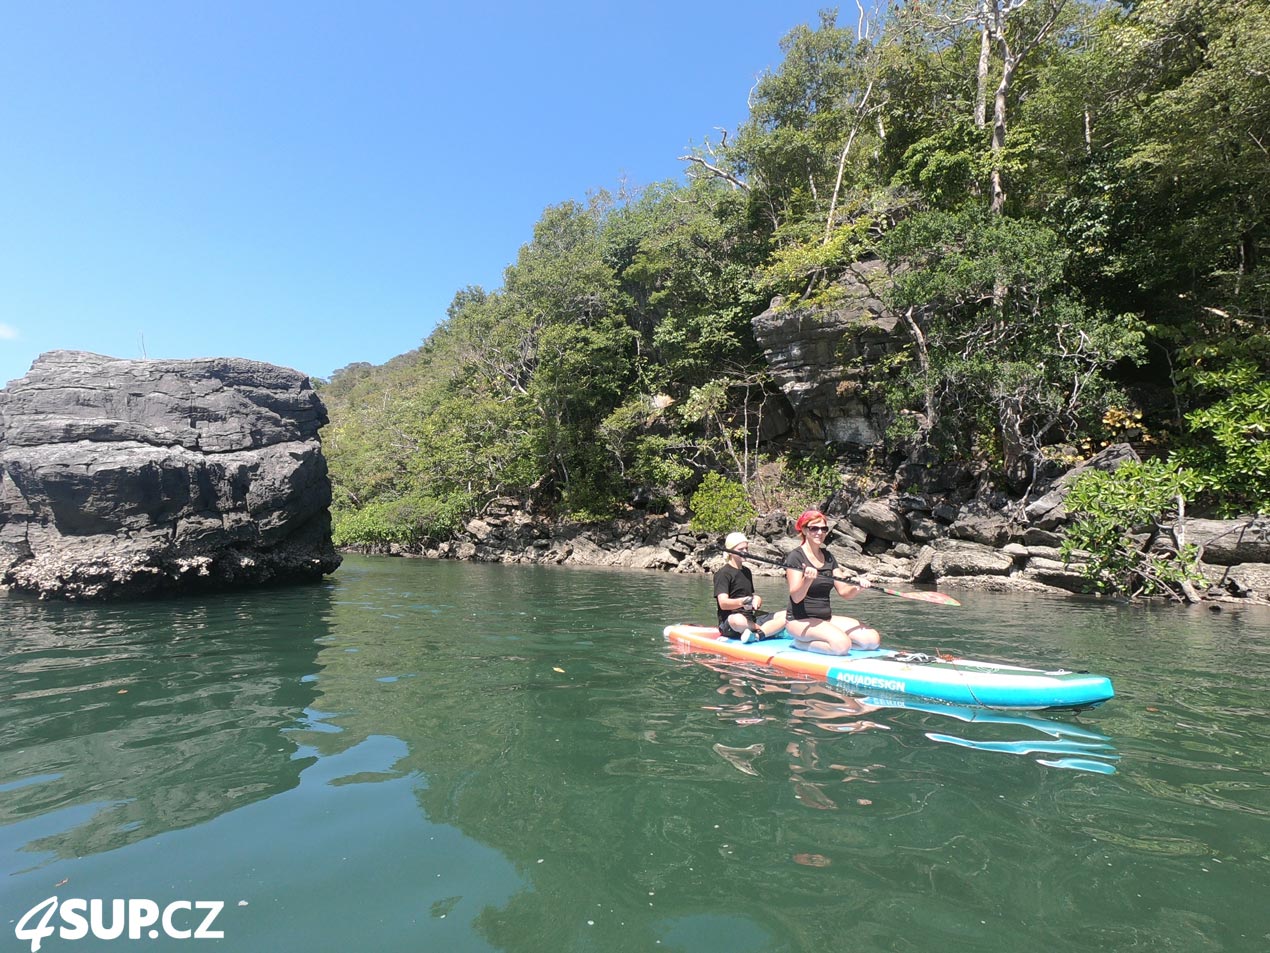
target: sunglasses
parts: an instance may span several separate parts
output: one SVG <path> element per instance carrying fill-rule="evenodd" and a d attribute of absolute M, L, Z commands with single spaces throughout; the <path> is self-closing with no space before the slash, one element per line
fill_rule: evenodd
<path fill-rule="evenodd" d="M 808 533 L 827 533 L 829 528 L 826 526 L 816 525 L 818 526 L 809 526 L 805 528 Z"/>

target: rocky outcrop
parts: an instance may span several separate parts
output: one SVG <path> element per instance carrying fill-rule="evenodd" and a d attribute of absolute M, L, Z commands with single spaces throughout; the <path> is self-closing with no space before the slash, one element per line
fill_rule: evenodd
<path fill-rule="evenodd" d="M 882 442 L 882 411 L 864 396 L 861 385 L 866 369 L 901 346 L 902 331 L 897 332 L 898 319 L 884 307 L 877 294 L 877 286 L 886 280 L 886 265 L 878 259 L 868 259 L 852 264 L 835 290 L 841 295 L 838 306 L 831 309 L 787 307 L 783 299 L 776 298 L 770 307 L 752 320 L 754 334 L 765 355 L 771 374 L 796 411 L 795 417 L 802 439 L 815 442 L 832 441 L 869 448 Z"/>
<path fill-rule="evenodd" d="M 913 584 L 997 592 L 1087 592 L 1086 554 L 1077 552 L 1063 558 L 1061 527 L 1052 526 L 1053 508 L 1061 505 L 1061 495 L 1036 513 L 1044 527 L 1028 521 L 1026 501 L 993 495 L 957 502 L 910 493 L 877 496 L 830 509 L 831 547 L 841 565 L 889 584 Z M 513 498 L 495 501 L 480 518 L 470 520 L 457 540 L 403 554 L 493 562 L 607 566 L 695 573 L 716 570 L 724 559 L 719 536 L 700 533 L 666 516 L 635 515 L 598 526 L 539 520 L 527 514 Z M 1270 603 L 1270 521 L 1258 518 L 1239 520 L 1186 520 L 1180 530 L 1184 539 L 1203 545 L 1206 561 L 1200 567 L 1210 581 L 1207 598 Z M 778 511 L 764 514 L 750 530 L 752 554 L 777 557 L 798 545 L 791 516 Z M 1123 448 L 1107 453 L 1103 465 L 1130 458 Z M 755 562 L 755 574 L 779 574 L 781 570 Z"/>
<path fill-rule="evenodd" d="M 5 585 L 47 596 L 91 598 L 319 577 L 340 564 L 330 540 L 330 485 L 318 436 L 326 411 L 306 377 L 295 371 L 244 359 L 119 360 L 83 352 L 59 351 L 40 356 L 27 375 L 0 392 L 0 576 Z"/>
<path fill-rule="evenodd" d="M 1026 518 L 1039 529 L 1053 529 L 1067 520 L 1068 516 L 1064 503 L 1071 486 L 1083 473 L 1093 470 L 1114 471 L 1125 462 L 1140 462 L 1140 458 L 1130 444 L 1122 443 L 1109 446 L 1085 461 L 1077 465 L 1046 487 L 1039 497 L 1025 507 Z"/>

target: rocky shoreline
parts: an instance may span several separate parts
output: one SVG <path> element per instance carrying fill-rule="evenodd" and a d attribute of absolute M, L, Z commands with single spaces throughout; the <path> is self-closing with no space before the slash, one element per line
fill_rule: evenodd
<path fill-rule="evenodd" d="M 331 488 L 318 434 L 327 416 L 307 377 L 294 371 L 239 359 L 129 362 L 81 352 L 52 352 L 37 359 L 29 374 L 0 392 L 0 585 L 45 596 L 85 600 L 318 578 L 340 565 L 330 537 Z M 848 501 L 836 494 L 821 507 L 831 519 L 830 547 L 844 567 L 889 583 L 998 591 L 1085 592 L 1089 587 L 1079 562 L 1064 562 L 1061 551 L 1067 489 L 1088 468 L 1114 469 L 1137 454 L 1122 443 L 1045 482 L 1021 500 L 959 477 L 954 468 L 909 464 L 891 481 L 879 476 L 871 491 Z M 723 563 L 720 534 L 695 532 L 686 513 L 658 514 L 634 509 L 607 524 L 582 524 L 546 518 L 516 498 L 495 499 L 448 541 L 385 550 L 390 554 L 491 562 L 631 568 L 688 573 L 711 573 Z M 1184 519 L 1171 533 L 1200 547 L 1208 591 L 1188 593 L 1192 601 L 1225 599 L 1270 604 L 1270 517 L 1239 520 Z M 774 511 L 746 527 L 755 555 L 779 556 L 798 545 L 792 514 Z M 772 575 L 780 570 L 756 565 L 755 572 Z"/>
<path fill-rule="evenodd" d="M 986 591 L 1081 593 L 1089 588 L 1076 561 L 1065 565 L 1059 550 L 1061 536 L 1052 529 L 1017 523 L 1001 512 L 973 503 L 957 507 L 912 496 L 869 499 L 844 513 L 830 513 L 833 529 L 829 546 L 841 564 L 878 581 Z M 632 568 L 687 573 L 711 573 L 723 563 L 720 535 L 693 532 L 689 525 L 666 516 L 638 514 L 606 524 L 589 525 L 545 520 L 527 513 L 514 499 L 495 500 L 453 540 L 414 549 L 391 547 L 387 554 L 500 563 Z M 1203 599 L 1270 605 L 1270 520 L 1187 520 L 1185 538 L 1204 547 L 1202 567 L 1211 584 Z M 793 516 L 777 512 L 763 517 L 750 531 L 752 552 L 772 556 L 785 553 L 800 542 L 792 530 Z M 755 564 L 755 574 L 777 574 L 780 570 Z"/>

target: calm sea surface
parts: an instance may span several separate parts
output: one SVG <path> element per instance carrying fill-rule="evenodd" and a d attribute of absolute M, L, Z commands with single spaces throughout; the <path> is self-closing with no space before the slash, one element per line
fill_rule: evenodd
<path fill-rule="evenodd" d="M 1270 609 L 1134 608 L 1074 599 L 964 593 L 960 610 L 865 593 L 851 604 L 896 646 L 1108 674 L 1118 697 L 1092 713 L 1013 716 L 963 709 L 893 707 L 707 656 L 676 654 L 661 636 L 665 623 L 712 619 L 707 577 L 353 558 L 322 585 L 184 600 L 85 608 L 0 596 L 0 951 L 32 949 L 17 933 L 26 912 L 51 897 L 107 900 L 99 928 L 112 927 L 110 899 L 224 901 L 216 941 L 157 938 L 43 938 L 41 950 L 410 951 L 414 953 L 620 951 L 1266 951 L 1270 944 Z M 194 929 L 204 916 L 177 909 L 174 926 Z M 780 581 L 760 576 L 759 592 L 776 601 Z"/>

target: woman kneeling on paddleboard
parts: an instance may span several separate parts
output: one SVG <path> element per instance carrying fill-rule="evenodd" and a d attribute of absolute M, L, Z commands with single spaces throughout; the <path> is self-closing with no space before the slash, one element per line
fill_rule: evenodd
<path fill-rule="evenodd" d="M 834 590 L 844 599 L 851 598 L 870 585 L 866 578 L 860 578 L 852 585 L 839 576 L 836 559 L 822 546 L 828 531 L 828 520 L 820 510 L 808 510 L 801 514 L 795 525 L 803 543 L 785 557 L 784 564 L 790 596 L 786 628 L 798 648 L 830 655 L 845 655 L 854 646 L 867 649 L 877 648 L 881 639 L 878 632 L 865 626 L 854 618 L 831 614 L 830 595 Z"/>

